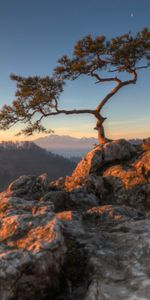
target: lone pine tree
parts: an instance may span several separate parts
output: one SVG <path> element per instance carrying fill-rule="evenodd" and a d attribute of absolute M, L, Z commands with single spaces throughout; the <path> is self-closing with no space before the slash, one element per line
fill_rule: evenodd
<path fill-rule="evenodd" d="M 70 58 L 65 55 L 59 59 L 58 66 L 54 69 L 54 73 L 52 77 L 44 77 L 34 76 L 26 78 L 12 74 L 11 79 L 16 81 L 17 87 L 16 94 L 16 98 L 12 103 L 12 105 L 4 105 L 0 112 L 0 130 L 6 130 L 20 121 L 26 126 L 19 134 L 23 133 L 27 135 L 32 135 L 35 131 L 49 133 L 52 130 L 48 130 L 42 125 L 42 120 L 47 117 L 63 114 L 69 115 L 72 114 L 92 114 L 96 119 L 96 128 L 98 131 L 98 137 L 100 144 L 104 144 L 108 140 L 105 136 L 104 128 L 103 124 L 106 118 L 102 116 L 101 110 L 107 102 L 123 87 L 137 82 L 138 72 L 139 70 L 147 68 L 150 66 L 150 32 L 146 27 L 134 36 L 130 33 L 107 40 L 105 36 L 98 36 L 95 38 L 89 35 L 80 40 L 75 44 L 72 57 Z M 97 106 L 92 109 L 78 109 L 66 110 L 59 109 L 59 100 L 66 80 L 74 80 L 84 75 L 95 79 L 97 84 L 101 84 L 111 82 L 115 84 L 115 85 L 105 97 L 97 102 Z M 127 76 L 121 76 L 124 72 Z M 121 77 L 126 78 L 126 80 L 122 80 Z"/>

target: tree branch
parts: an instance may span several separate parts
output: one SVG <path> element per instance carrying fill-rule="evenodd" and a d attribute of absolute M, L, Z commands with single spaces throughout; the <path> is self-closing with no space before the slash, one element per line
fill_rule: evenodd
<path fill-rule="evenodd" d="M 147 65 L 136 67 L 135 70 L 138 70 L 148 68 L 150 65 L 150 63 L 147 64 Z"/>
<path fill-rule="evenodd" d="M 48 113 L 44 116 L 47 116 L 45 117 L 50 116 L 62 114 L 70 115 L 71 114 L 85 114 L 87 113 L 95 115 L 96 111 L 95 110 L 85 109 L 80 110 L 76 109 L 70 110 L 69 111 L 65 110 L 61 110 L 57 109 L 57 111 Z"/>
<path fill-rule="evenodd" d="M 121 83 L 121 80 L 119 78 L 115 77 L 102 78 L 96 73 L 94 73 L 93 71 L 90 73 L 92 77 L 95 77 L 98 81 L 99 82 L 106 82 L 115 81 L 119 83 Z"/>
<path fill-rule="evenodd" d="M 119 82 L 115 88 L 114 88 L 107 94 L 96 108 L 96 111 L 99 113 L 100 112 L 102 108 L 110 98 L 120 90 L 120 88 L 129 84 L 135 84 L 137 80 L 137 74 L 135 70 L 130 69 L 127 71 L 133 75 L 133 79 L 128 80 L 124 81 L 119 80 Z"/>

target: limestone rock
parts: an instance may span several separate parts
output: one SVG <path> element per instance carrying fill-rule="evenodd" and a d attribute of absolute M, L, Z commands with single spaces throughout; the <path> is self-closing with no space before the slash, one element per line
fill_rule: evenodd
<path fill-rule="evenodd" d="M 71 206 L 69 195 L 66 191 L 51 191 L 47 193 L 41 198 L 41 202 L 42 201 L 44 202 L 48 200 L 52 202 L 53 203 L 55 212 L 64 211 L 69 210 Z"/>
<path fill-rule="evenodd" d="M 90 152 L 85 157 L 78 165 L 72 175 L 65 180 L 61 178 L 54 182 L 49 183 L 47 176 L 25 176 L 21 177 L 10 185 L 7 190 L 0 194 L 0 282 L 0 300 L 26 300 L 31 299 L 44 300 L 49 299 L 58 300 L 63 299 L 68 300 L 72 299 L 85 300 L 123 300 L 140 299 L 149 300 L 150 290 L 150 281 L 149 277 L 150 271 L 150 245 L 149 241 L 150 235 L 150 152 L 148 148 L 136 147 L 123 140 L 106 143 L 103 147 L 97 146 Z"/>
<path fill-rule="evenodd" d="M 51 181 L 48 186 L 48 190 L 51 191 L 56 190 L 60 190 L 64 189 L 65 183 L 65 177 L 60 177 L 60 178 L 54 181 Z"/>
<path fill-rule="evenodd" d="M 51 293 L 52 289 L 58 287 L 58 278 L 64 261 L 66 249 L 62 232 L 63 226 L 61 222 L 52 211 L 53 207 L 51 202 L 42 202 L 33 200 L 29 201 L 24 199 L 11 197 L 2 197 L 1 194 L 0 205 L 0 212 L 1 216 L 0 227 L 0 300 L 14 300 L 42 299 Z"/>
<path fill-rule="evenodd" d="M 87 274 L 91 273 L 89 280 L 89 284 L 83 300 L 105 300 L 112 299 L 110 300 L 143 299 L 148 300 L 150 292 L 149 266 L 150 260 L 149 255 L 150 247 L 149 243 L 150 229 L 150 220 L 143 220 L 139 221 L 128 222 L 123 225 L 119 225 L 111 229 L 111 233 L 103 233 L 103 239 L 105 236 L 105 242 L 94 249 L 94 244 L 93 247 L 93 252 L 90 257 Z"/>
<path fill-rule="evenodd" d="M 96 195 L 97 195 L 97 197 L 103 201 L 103 198 L 104 200 L 106 193 L 107 195 L 107 191 L 104 180 L 102 176 L 98 176 L 93 174 L 90 174 L 87 179 L 86 185 L 86 189 L 87 191 Z"/>
<path fill-rule="evenodd" d="M 131 158 L 133 154 L 136 154 L 136 149 L 132 144 L 127 141 L 123 139 L 119 139 L 121 140 L 116 140 L 109 143 L 104 144 L 103 148 L 104 156 L 104 160 L 105 162 L 120 161 L 125 160 Z"/>
<path fill-rule="evenodd" d="M 106 144 L 102 146 L 98 145 L 82 159 L 80 163 L 78 164 L 71 177 L 67 177 L 66 179 L 65 186 L 66 190 L 71 190 L 78 187 L 86 185 L 87 177 L 91 174 L 97 175 L 98 174 L 102 172 L 102 168 L 103 168 L 109 164 L 107 163 L 112 163 L 112 162 L 125 160 L 131 158 L 136 152 L 136 148 L 128 142 L 124 140 L 116 140 L 118 141 L 113 141 Z"/>
<path fill-rule="evenodd" d="M 148 138 L 143 140 L 142 148 L 145 150 L 150 150 L 150 137 Z"/>
<path fill-rule="evenodd" d="M 109 167 L 103 172 L 103 178 L 109 185 L 110 190 L 110 194 L 115 201 L 119 204 L 125 204 L 140 208 L 142 210 L 150 208 L 150 152 L 146 151 L 137 159 L 132 162 L 129 161 L 129 163 L 116 165 Z"/>
<path fill-rule="evenodd" d="M 142 299 L 149 300 L 150 286 L 149 273 L 150 271 L 149 266 L 150 260 L 149 256 L 150 246 L 149 242 L 150 230 L 150 220 L 144 218 L 146 217 L 130 207 L 114 206 L 110 207 L 106 206 L 90 209 L 81 219 L 81 215 L 73 215 L 71 212 L 59 217 L 64 220 L 66 228 L 66 243 L 68 243 L 68 250 L 66 263 L 64 266 L 65 277 L 69 279 L 69 283 L 70 289 L 68 289 L 68 284 L 63 277 L 63 287 L 60 291 L 61 299 L 68 299 L 91 300 L 110 300 Z"/>
<path fill-rule="evenodd" d="M 100 201 L 93 193 L 88 193 L 81 189 L 80 191 L 80 188 L 77 192 L 77 190 L 70 192 L 70 197 L 72 205 L 74 209 L 72 210 L 78 210 L 82 211 L 87 209 L 91 207 L 99 205 Z"/>
<path fill-rule="evenodd" d="M 6 191 L 7 194 L 12 196 L 15 197 L 19 197 L 23 198 L 23 197 L 30 200 L 31 199 L 39 199 L 46 191 L 47 190 L 49 181 L 48 178 L 47 174 L 43 174 L 39 176 L 31 175 L 27 175 L 21 176 L 17 179 L 11 183 Z"/>
<path fill-rule="evenodd" d="M 99 219 L 99 222 L 115 222 L 128 220 L 133 219 L 138 219 L 141 217 L 143 218 L 144 216 L 145 215 L 135 209 L 124 205 L 123 206 L 111 205 L 101 205 L 103 206 L 99 206 L 88 209 L 85 215 L 87 217 L 95 218 Z"/>

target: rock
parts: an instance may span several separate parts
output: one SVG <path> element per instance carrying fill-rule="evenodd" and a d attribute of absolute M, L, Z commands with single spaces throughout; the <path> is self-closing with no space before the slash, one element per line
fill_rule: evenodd
<path fill-rule="evenodd" d="M 150 152 L 148 151 L 145 152 L 141 155 L 139 159 L 138 159 L 134 162 L 133 166 L 136 170 L 137 174 L 138 174 L 144 177 L 145 181 L 149 183 L 150 183 Z"/>
<path fill-rule="evenodd" d="M 61 177 L 57 180 L 53 181 L 49 183 L 48 188 L 49 191 L 57 190 L 61 190 L 64 189 L 65 183 L 65 177 Z"/>
<path fill-rule="evenodd" d="M 93 174 L 90 174 L 87 179 L 86 186 L 86 190 L 91 193 L 95 194 L 99 199 L 103 200 L 105 196 L 107 193 L 107 189 L 106 189 L 104 180 L 102 176 L 98 176 Z"/>
<path fill-rule="evenodd" d="M 29 200 L 32 199 L 40 199 L 40 198 L 46 191 L 47 190 L 49 181 L 48 178 L 47 174 L 43 174 L 39 176 L 31 175 L 27 175 L 21 176 L 17 179 L 11 183 L 6 191 L 6 193 L 14 197 L 20 197 L 24 198 L 24 197 Z"/>
<path fill-rule="evenodd" d="M 130 205 L 137 208 L 144 210 L 150 207 L 150 195 L 149 191 L 150 175 L 150 151 L 138 151 L 135 146 L 124 140 L 116 140 L 118 141 L 109 142 L 102 146 L 97 146 L 90 152 L 84 158 L 78 165 L 71 176 L 66 178 L 65 189 L 69 191 L 82 189 L 86 192 L 96 195 L 96 196 L 102 204 L 109 204 L 113 203 Z"/>
<path fill-rule="evenodd" d="M 70 200 L 72 204 L 73 210 L 82 211 L 83 211 L 91 207 L 99 205 L 100 201 L 93 193 L 88 193 L 83 190 L 73 191 L 73 189 L 71 193 L 70 191 Z"/>
<path fill-rule="evenodd" d="M 49 200 L 53 203 L 55 212 L 65 211 L 70 209 L 71 205 L 69 195 L 66 191 L 52 191 L 47 193 L 41 198 L 41 202 L 42 200 L 43 202 Z"/>
<path fill-rule="evenodd" d="M 134 209 L 128 207 L 108 206 L 90 209 L 81 219 L 81 215 L 77 215 L 67 212 L 67 216 L 60 216 L 65 223 L 66 237 L 66 241 L 68 248 L 67 259 L 63 268 L 63 273 L 66 276 L 62 278 L 62 288 L 58 293 L 65 299 L 70 299 L 70 294 L 66 278 L 69 278 L 71 290 L 71 299 L 93 300 L 140 299 L 148 300 L 150 291 L 149 268 L 149 256 L 150 246 L 149 242 L 150 230 L 150 219 L 143 219 L 146 217 Z"/>
<path fill-rule="evenodd" d="M 115 165 L 107 168 L 103 173 L 103 177 L 109 186 L 111 198 L 112 197 L 116 203 L 121 204 L 125 204 L 133 206 L 143 210 L 150 208 L 150 152 L 147 151 L 141 154 L 139 158 L 130 163 L 126 164 Z"/>
<path fill-rule="evenodd" d="M 150 137 L 148 138 L 143 140 L 143 142 L 142 146 L 143 150 L 150 150 Z"/>
<path fill-rule="evenodd" d="M 148 300 L 150 292 L 149 265 L 150 260 L 149 256 L 150 244 L 149 246 L 150 224 L 150 220 L 140 220 L 142 221 L 128 222 L 123 225 L 119 225 L 113 228 L 110 233 L 103 233 L 103 239 L 105 236 L 105 242 L 96 248 L 93 244 L 93 252 L 89 260 L 86 274 L 90 274 L 89 283 L 83 299 L 88 300 L 90 299 L 95 300 L 105 300 L 109 299 L 113 300 L 120 299 L 143 299 Z"/>
<path fill-rule="evenodd" d="M 67 210 L 76 211 L 80 211 L 85 210 L 89 208 L 94 206 L 99 205 L 99 200 L 94 194 L 85 192 L 83 189 L 77 191 L 73 191 L 69 193 L 65 191 L 53 191 L 49 192 L 43 197 L 41 199 L 42 202 L 47 201 L 49 201 L 48 200 L 52 202 L 54 206 L 54 211 L 56 212 L 69 211 Z"/>
<path fill-rule="evenodd" d="M 98 221 L 105 222 L 115 222 L 128 220 L 133 219 L 139 219 L 140 217 L 143 218 L 144 216 L 144 214 L 140 212 L 135 209 L 124 205 L 125 206 L 107 205 L 102 205 L 104 206 L 99 206 L 88 209 L 84 216 L 87 217 L 96 218 L 100 220 Z"/>
<path fill-rule="evenodd" d="M 107 164 L 109 163 L 113 163 L 117 161 L 120 161 L 125 160 L 131 158 L 135 153 L 136 155 L 136 148 L 128 142 L 124 140 L 119 140 L 107 143 L 102 146 L 99 145 L 97 146 L 83 158 L 74 171 L 70 177 L 66 177 L 65 185 L 65 189 L 69 191 L 75 188 L 86 185 L 87 177 L 91 174 L 97 175 L 101 173 L 103 168 L 109 165 Z"/>
<path fill-rule="evenodd" d="M 149 256 L 150 250 L 150 152 L 148 148 L 136 147 L 123 140 L 118 140 L 96 147 L 79 163 L 72 176 L 50 183 L 45 175 L 41 177 L 33 176 L 23 176 L 11 184 L 7 190 L 0 194 L 0 237 L 1 241 L 0 250 L 0 300 L 22 300 L 33 299 L 41 300 L 50 299 L 57 300 L 62 299 L 69 300 L 73 299 L 84 300 L 116 300 L 139 299 L 149 300 L 150 290 L 150 260 Z"/>
<path fill-rule="evenodd" d="M 32 200 L 30 201 L 23 199 L 11 197 L 1 197 L 0 202 L 0 212 L 1 216 L 0 227 L 0 299 L 5 300 L 14 300 L 43 299 L 52 293 L 52 290 L 57 288 L 59 283 L 59 276 L 65 257 L 66 248 L 62 232 L 63 226 L 61 222 L 52 211 L 53 207 L 51 202 L 43 202 Z"/>
<path fill-rule="evenodd" d="M 132 144 L 127 141 L 123 139 L 119 139 L 121 140 L 116 140 L 112 142 L 104 144 L 103 148 L 104 156 L 104 160 L 105 162 L 120 161 L 125 160 L 131 158 L 135 153 L 136 155 L 136 149 Z"/>

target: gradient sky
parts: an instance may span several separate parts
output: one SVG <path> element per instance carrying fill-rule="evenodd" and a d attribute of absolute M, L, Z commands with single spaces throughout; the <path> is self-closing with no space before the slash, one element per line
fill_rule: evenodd
<path fill-rule="evenodd" d="M 53 69 L 56 65 L 58 59 L 64 54 L 71 54 L 72 49 L 75 42 L 89 33 L 95 36 L 103 34 L 109 38 L 126 33 L 131 30 L 134 33 L 146 26 L 150 28 L 150 0 L 75 0 L 0 0 L 0 38 L 1 42 L 0 47 L 0 107 L 5 103 L 9 104 L 14 99 L 15 85 L 9 78 L 10 73 L 14 73 L 25 76 L 32 75 L 51 75 Z M 106 130 L 109 137 L 113 138 L 126 137 L 124 138 L 141 137 L 145 137 L 149 136 L 150 122 L 150 69 L 139 71 L 138 81 L 136 85 L 130 86 L 119 91 L 103 109 L 103 115 L 109 118 L 105 124 Z M 76 108 L 95 108 L 99 100 L 112 88 L 111 84 L 95 85 L 91 79 L 83 78 L 73 82 L 68 82 L 60 100 L 60 106 L 67 109 Z M 54 129 L 56 134 L 72 135 L 77 137 L 86 136 L 96 136 L 97 132 L 92 129 L 95 125 L 95 120 L 90 115 L 83 115 L 79 116 L 57 116 L 46 120 L 45 123 L 48 127 Z M 6 132 L 0 131 L 0 140 L 16 139 L 15 134 L 18 130 L 19 126 L 16 127 Z"/>

